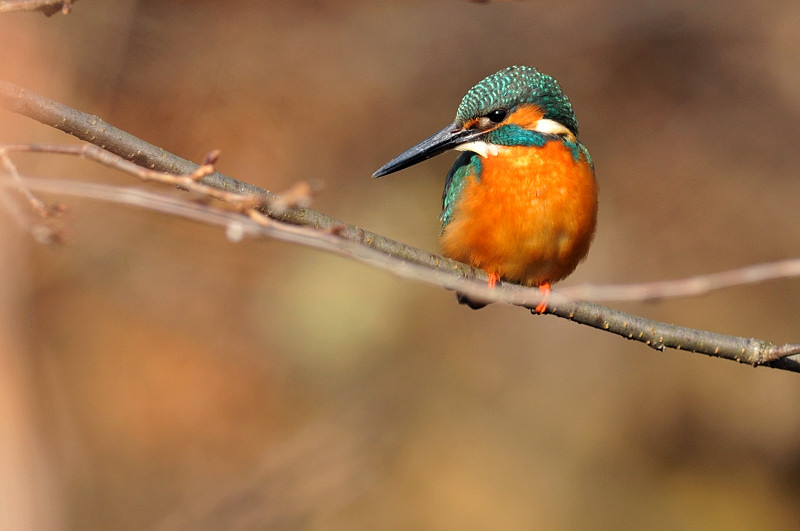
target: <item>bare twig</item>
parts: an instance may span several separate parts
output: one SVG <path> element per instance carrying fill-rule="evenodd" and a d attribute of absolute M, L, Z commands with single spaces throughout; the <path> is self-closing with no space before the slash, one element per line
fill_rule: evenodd
<path fill-rule="evenodd" d="M 800 277 L 800 259 L 796 258 L 760 264 L 714 273 L 694 276 L 682 279 L 635 284 L 615 285 L 593 285 L 589 284 L 560 288 L 561 294 L 574 299 L 613 301 L 652 301 L 662 299 L 703 295 L 717 290 L 784 278 Z"/>
<path fill-rule="evenodd" d="M 206 157 L 203 165 L 197 166 L 191 172 L 184 174 L 173 174 L 144 168 L 91 144 L 84 144 L 75 146 L 40 144 L 10 144 L 0 146 L 0 158 L 3 153 L 14 152 L 25 152 L 48 153 L 72 155 L 93 160 L 99 163 L 135 176 L 144 181 L 150 181 L 173 185 L 184 190 L 195 193 L 202 197 L 220 200 L 237 206 L 253 208 L 267 203 L 263 195 L 237 193 L 219 189 L 204 183 L 206 177 L 215 173 L 214 163 L 219 156 L 219 151 L 212 151 Z"/>
<path fill-rule="evenodd" d="M 307 182 L 304 181 L 296 183 L 287 190 L 279 194 L 269 205 L 271 210 L 274 215 L 281 215 L 293 210 L 310 207 L 313 197 L 321 190 L 322 186 L 321 182 L 317 181 Z"/>
<path fill-rule="evenodd" d="M 47 208 L 44 202 L 35 196 L 24 184 L 15 165 L 13 163 L 8 155 L 9 148 L 5 146 L 0 146 L 0 162 L 11 177 L 16 185 L 16 189 L 25 196 L 31 207 L 39 216 L 44 217 L 48 216 Z"/>
<path fill-rule="evenodd" d="M 114 143 L 113 150 L 134 161 L 146 163 L 149 168 L 169 169 L 174 175 L 164 178 L 124 160 L 115 161 L 98 149 L 57 149 L 59 153 L 78 154 L 149 180 L 157 180 L 225 201 L 241 201 L 242 195 L 259 197 L 260 213 L 251 208 L 231 210 L 141 190 L 110 187 L 96 184 L 23 179 L 32 190 L 82 196 L 134 205 L 225 227 L 229 238 L 236 240 L 249 236 L 267 236 L 343 254 L 406 277 L 418 279 L 486 301 L 501 301 L 533 309 L 542 299 L 538 290 L 505 284 L 493 289 L 487 287 L 485 273 L 460 263 L 365 231 L 306 208 L 290 208 L 280 212 L 271 208 L 275 195 L 215 172 L 209 161 L 201 167 L 159 149 L 92 117 L 0 81 L 0 104 L 110 149 L 105 140 Z M 755 365 L 762 365 L 800 372 L 800 344 L 777 345 L 762 340 L 717 334 L 649 320 L 592 303 L 567 298 L 563 294 L 580 293 L 591 295 L 622 293 L 621 297 L 630 300 L 623 286 L 617 286 L 610 292 L 595 286 L 584 286 L 551 293 L 547 312 L 646 344 L 659 350 L 671 348 L 696 352 Z M 679 292 L 694 294 L 726 286 L 796 274 L 792 267 L 775 268 L 755 266 L 756 272 L 743 270 L 672 282 Z M 646 299 L 669 296 L 669 283 L 633 286 Z M 175 171 L 179 166 L 187 171 Z"/>
<path fill-rule="evenodd" d="M 8 150 L 0 145 L 0 165 L 10 177 L 10 183 L 16 191 L 20 193 L 27 201 L 34 215 L 33 217 L 22 209 L 7 195 L 5 188 L 0 195 L 0 203 L 11 216 L 14 222 L 22 229 L 28 232 L 40 243 L 57 243 L 63 241 L 65 232 L 63 225 L 57 225 L 51 220 L 64 211 L 63 205 L 57 204 L 49 208 L 42 200 L 35 196 L 22 180 L 17 168 L 13 163 L 8 155 Z"/>
<path fill-rule="evenodd" d="M 76 0 L 0 0 L 0 13 L 16 11 L 39 11 L 44 13 L 47 17 L 59 12 L 66 15 L 70 13 L 73 5 Z"/>

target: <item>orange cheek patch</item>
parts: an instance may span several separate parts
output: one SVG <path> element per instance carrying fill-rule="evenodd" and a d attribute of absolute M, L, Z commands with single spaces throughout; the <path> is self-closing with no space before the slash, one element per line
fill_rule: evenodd
<path fill-rule="evenodd" d="M 462 128 L 466 130 L 471 129 L 477 125 L 478 124 L 478 120 L 477 118 L 473 118 L 465 122 Z"/>
<path fill-rule="evenodd" d="M 510 115 L 505 123 L 517 125 L 523 128 L 530 129 L 535 129 L 537 122 L 544 117 L 544 113 L 537 105 L 521 105 Z"/>
<path fill-rule="evenodd" d="M 538 121 L 544 117 L 544 113 L 537 105 L 520 105 L 502 124 L 491 124 L 491 127 L 484 127 L 485 130 L 490 130 L 506 124 L 513 124 L 528 129 L 535 129 Z M 466 130 L 481 126 L 481 118 L 471 118 L 465 122 L 462 127 Z"/>

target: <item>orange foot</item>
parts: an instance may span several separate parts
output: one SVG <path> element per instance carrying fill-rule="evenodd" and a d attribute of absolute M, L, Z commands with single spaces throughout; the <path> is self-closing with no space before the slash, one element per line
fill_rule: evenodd
<path fill-rule="evenodd" d="M 536 306 L 535 310 L 537 313 L 542 314 L 546 311 L 550 292 L 551 292 L 551 286 L 550 282 L 544 282 L 539 285 L 539 289 L 542 296 L 541 302 Z"/>
<path fill-rule="evenodd" d="M 488 287 L 493 288 L 496 286 L 499 281 L 499 275 L 496 273 L 489 273 L 488 283 Z"/>

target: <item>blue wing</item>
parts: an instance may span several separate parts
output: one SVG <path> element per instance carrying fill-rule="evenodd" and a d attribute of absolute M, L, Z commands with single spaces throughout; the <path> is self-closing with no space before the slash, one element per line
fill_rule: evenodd
<path fill-rule="evenodd" d="M 442 212 L 440 216 L 443 230 L 452 218 L 454 207 L 461 192 L 468 176 L 473 175 L 480 176 L 480 156 L 473 152 L 468 151 L 461 154 L 456 160 L 447 175 L 442 200 Z"/>

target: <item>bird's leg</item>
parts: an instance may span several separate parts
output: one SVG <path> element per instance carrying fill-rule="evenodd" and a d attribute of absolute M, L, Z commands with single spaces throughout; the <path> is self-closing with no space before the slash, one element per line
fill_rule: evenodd
<path fill-rule="evenodd" d="M 489 273 L 488 283 L 488 287 L 493 288 L 496 286 L 499 281 L 499 276 L 497 273 L 491 272 L 493 273 Z"/>
<path fill-rule="evenodd" d="M 539 285 L 539 289 L 542 296 L 540 303 L 536 306 L 535 311 L 540 314 L 544 313 L 546 310 L 550 292 L 551 292 L 551 286 L 550 282 L 545 281 Z"/>

